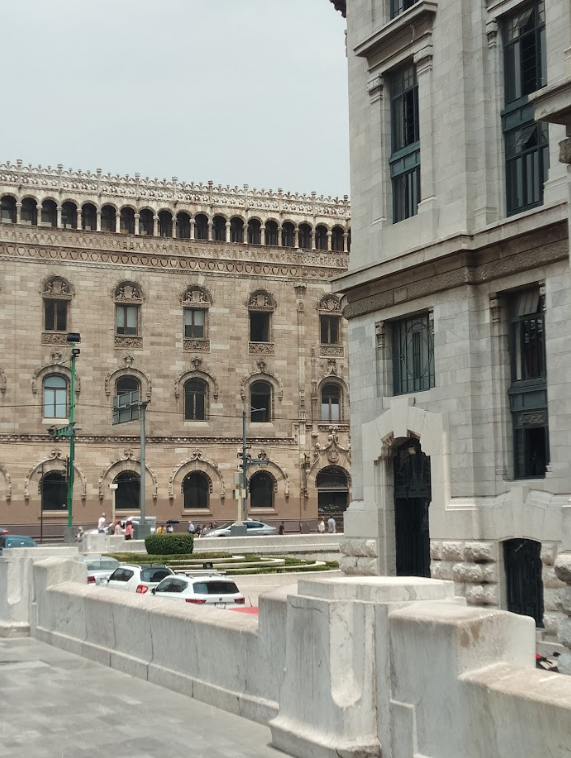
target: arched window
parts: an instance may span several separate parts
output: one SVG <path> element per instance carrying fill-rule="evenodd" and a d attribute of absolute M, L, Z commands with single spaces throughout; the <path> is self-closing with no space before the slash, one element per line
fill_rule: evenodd
<path fill-rule="evenodd" d="M 249 486 L 250 508 L 274 508 L 274 479 L 268 472 L 257 472 L 249 479 Z"/>
<path fill-rule="evenodd" d="M 327 228 L 322 225 L 318 225 L 315 230 L 315 246 L 317 250 L 327 250 Z"/>
<path fill-rule="evenodd" d="M 278 226 L 277 222 L 272 220 L 267 220 L 265 227 L 265 244 L 278 246 Z"/>
<path fill-rule="evenodd" d="M 67 418 L 67 381 L 64 377 L 57 375 L 48 375 L 43 382 L 43 418 Z"/>
<path fill-rule="evenodd" d="M 333 251 L 340 252 L 344 251 L 344 231 L 341 227 L 337 226 L 332 229 L 331 246 Z"/>
<path fill-rule="evenodd" d="M 154 231 L 154 215 L 152 211 L 148 209 L 142 209 L 139 214 L 139 235 L 144 236 L 152 236 Z"/>
<path fill-rule="evenodd" d="M 67 229 L 77 229 L 77 207 L 74 203 L 70 202 L 64 202 L 62 206 L 62 210 L 61 217 L 62 228 Z"/>
<path fill-rule="evenodd" d="M 16 223 L 16 201 L 14 197 L 8 196 L 3 196 L 1 202 L 1 208 L 0 221 L 3 223 Z"/>
<path fill-rule="evenodd" d="M 197 509 L 209 510 L 210 479 L 202 472 L 196 471 L 188 474 L 184 479 L 182 485 L 182 490 L 184 498 L 184 510 Z"/>
<path fill-rule="evenodd" d="M 253 244 L 257 245 L 261 244 L 261 224 L 259 220 L 255 219 L 251 219 L 248 223 L 248 244 Z"/>
<path fill-rule="evenodd" d="M 114 481 L 118 486 L 115 495 L 115 510 L 138 510 L 140 498 L 140 477 L 138 473 L 134 471 L 124 471 L 117 475 Z"/>
<path fill-rule="evenodd" d="M 321 421 L 329 423 L 335 423 L 340 421 L 341 415 L 341 389 L 337 384 L 329 383 L 323 386 L 321 392 Z"/>
<path fill-rule="evenodd" d="M 178 239 L 190 239 L 190 215 L 184 212 L 177 213 L 176 226 L 176 235 Z"/>
<path fill-rule="evenodd" d="M 347 474 L 343 469 L 337 466 L 328 466 L 320 471 L 317 475 L 316 480 L 316 487 L 318 491 L 318 508 L 319 512 L 345 511 L 348 506 L 349 486 Z"/>
<path fill-rule="evenodd" d="M 195 233 L 194 235 L 196 240 L 208 240 L 208 218 L 203 214 L 198 214 L 195 218 Z"/>
<path fill-rule="evenodd" d="M 260 423 L 271 422 L 272 418 L 272 387 L 268 382 L 262 381 L 257 381 L 251 384 L 250 393 L 250 419 L 252 423 Z"/>
<path fill-rule="evenodd" d="M 97 213 L 96 209 L 94 205 L 89 203 L 83 205 L 81 213 L 81 226 L 83 230 L 96 231 L 97 227 Z"/>
<path fill-rule="evenodd" d="M 190 379 L 185 382 L 184 389 L 184 403 L 185 407 L 184 416 L 185 420 L 192 421 L 202 421 L 206 420 L 207 393 L 208 389 L 206 382 L 200 379 Z"/>
<path fill-rule="evenodd" d="M 285 222 L 282 226 L 282 246 L 287 247 L 294 247 L 295 241 L 295 228 L 292 222 Z"/>
<path fill-rule="evenodd" d="M 135 218 L 134 209 L 127 207 L 121 209 L 120 214 L 120 232 L 124 234 L 135 234 Z"/>
<path fill-rule="evenodd" d="M 40 221 L 40 225 L 55 228 L 57 225 L 57 208 L 56 203 L 52 200 L 44 200 L 41 207 Z"/>
<path fill-rule="evenodd" d="M 22 201 L 21 216 L 21 223 L 28 225 L 37 225 L 37 204 L 35 200 L 31 198 L 26 198 Z"/>
<path fill-rule="evenodd" d="M 312 231 L 310 225 L 305 223 L 301 223 L 299 227 L 298 240 L 298 247 L 308 250 L 312 248 L 311 239 L 311 233 Z"/>
<path fill-rule="evenodd" d="M 214 217 L 213 222 L 213 236 L 214 240 L 219 241 L 226 241 L 226 221 L 224 217 L 219 215 Z"/>
<path fill-rule="evenodd" d="M 101 215 L 101 227 L 102 231 L 107 232 L 116 232 L 116 212 L 114 207 L 109 205 L 102 206 Z"/>
<path fill-rule="evenodd" d="M 163 210 L 159 214 L 159 236 L 164 237 L 172 237 L 173 223 L 172 213 Z"/>
<path fill-rule="evenodd" d="M 41 500 L 41 507 L 42 511 L 67 510 L 67 484 L 65 476 L 61 471 L 51 471 L 44 474 L 40 482 Z"/>
<path fill-rule="evenodd" d="M 243 243 L 244 239 L 244 223 L 242 219 L 237 217 L 231 218 L 230 229 L 230 241 L 236 243 Z"/>

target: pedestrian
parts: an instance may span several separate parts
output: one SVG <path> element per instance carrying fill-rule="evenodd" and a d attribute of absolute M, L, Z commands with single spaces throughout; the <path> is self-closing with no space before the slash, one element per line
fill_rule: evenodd
<path fill-rule="evenodd" d="M 123 536 L 124 532 L 121 526 L 121 524 L 120 520 L 117 520 L 114 525 L 114 530 L 113 532 L 115 536 Z"/>
<path fill-rule="evenodd" d="M 282 521 L 279 527 L 278 531 L 279 535 L 284 535 L 285 530 L 285 526 L 283 521 Z"/>
<path fill-rule="evenodd" d="M 132 519 L 128 519 L 126 523 L 125 532 L 125 540 L 132 540 L 133 538 L 133 533 L 134 531 Z"/>
<path fill-rule="evenodd" d="M 174 532 L 174 528 L 173 525 L 169 525 L 171 524 L 167 525 L 167 533 L 172 533 Z"/>
<path fill-rule="evenodd" d="M 325 524 L 323 519 L 322 517 L 319 521 L 318 526 L 318 531 L 321 535 L 322 534 L 325 532 Z"/>
<path fill-rule="evenodd" d="M 78 531 L 76 537 L 76 541 L 81 543 L 83 539 L 84 534 L 84 530 L 83 527 L 79 526 Z"/>
<path fill-rule="evenodd" d="M 192 533 L 193 534 L 196 532 L 196 528 L 192 521 L 193 520 L 190 520 L 188 526 L 188 533 Z"/>
<path fill-rule="evenodd" d="M 328 531 L 328 533 L 335 533 L 336 531 L 336 524 L 335 519 L 331 516 L 330 516 L 327 523 Z"/>
<path fill-rule="evenodd" d="M 106 520 L 105 513 L 102 513 L 98 521 L 98 527 L 97 525 L 98 533 L 105 533 L 106 529 Z"/>
<path fill-rule="evenodd" d="M 156 531 L 157 534 L 162 534 L 163 532 L 163 526 L 161 525 L 159 525 Z"/>

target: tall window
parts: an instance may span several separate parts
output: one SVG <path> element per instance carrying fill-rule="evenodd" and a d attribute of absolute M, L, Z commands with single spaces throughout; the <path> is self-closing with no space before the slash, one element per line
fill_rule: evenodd
<path fill-rule="evenodd" d="M 548 163 L 548 125 L 534 122 L 534 108 L 527 95 L 546 85 L 545 4 L 544 0 L 540 0 L 519 10 L 507 18 L 504 27 L 505 104 L 502 116 L 505 146 L 507 214 L 512 215 L 541 204 L 543 200 L 543 185 L 547 177 Z"/>
<path fill-rule="evenodd" d="M 115 504 L 116 510 L 135 510 L 140 508 L 140 474 L 134 471 L 124 471 L 117 475 L 115 482 L 118 486 L 115 495 Z"/>
<path fill-rule="evenodd" d="M 114 416 L 116 411 L 116 418 L 115 423 L 120 423 L 132 421 L 139 419 L 139 405 L 135 403 L 141 399 L 140 381 L 135 377 L 131 376 L 124 376 L 117 379 L 115 387 Z M 132 393 L 138 393 L 134 396 Z"/>
<path fill-rule="evenodd" d="M 138 335 L 138 318 L 139 306 L 135 305 L 128 305 L 116 304 L 116 335 Z"/>
<path fill-rule="evenodd" d="M 43 418 L 67 418 L 67 381 L 64 377 L 56 375 L 52 375 L 45 378 L 43 382 Z"/>
<path fill-rule="evenodd" d="M 265 472 L 256 472 L 249 481 L 250 506 L 252 509 L 259 508 L 274 508 L 274 480 L 272 476 Z"/>
<path fill-rule="evenodd" d="M 65 300 L 60 300 L 44 299 L 44 327 L 45 331 L 52 331 L 67 332 L 67 317 L 69 301 Z"/>
<path fill-rule="evenodd" d="M 28 225 L 36 225 L 37 223 L 38 210 L 37 205 L 35 200 L 31 198 L 24 198 L 22 202 L 21 215 L 21 223 Z"/>
<path fill-rule="evenodd" d="M 184 500 L 184 510 L 195 509 L 209 509 L 210 480 L 205 473 L 197 471 L 189 473 L 184 479 L 182 485 L 182 489 Z"/>
<path fill-rule="evenodd" d="M 321 344 L 331 344 L 336 345 L 340 343 L 340 316 L 320 315 L 320 338 Z"/>
<path fill-rule="evenodd" d="M 101 215 L 101 227 L 102 231 L 107 232 L 116 232 L 116 212 L 115 208 L 109 205 L 102 206 Z"/>
<path fill-rule="evenodd" d="M 205 318 L 206 312 L 204 309 L 184 308 L 184 335 L 186 339 L 202 339 L 205 335 Z"/>
<path fill-rule="evenodd" d="M 67 510 L 67 484 L 65 476 L 61 471 L 51 471 L 43 475 L 40 485 L 41 497 L 41 505 L 42 511 L 49 510 Z"/>
<path fill-rule="evenodd" d="M 77 206 L 73 203 L 69 202 L 65 202 L 62 206 L 61 213 L 61 221 L 63 229 L 77 229 Z"/>
<path fill-rule="evenodd" d="M 335 423 L 340 421 L 341 416 L 340 412 L 341 404 L 341 389 L 337 384 L 329 383 L 324 385 L 321 391 L 321 421 L 329 423 Z"/>
<path fill-rule="evenodd" d="M 433 387 L 435 382 L 434 367 L 434 351 L 432 330 L 429 315 L 422 314 L 394 322 L 393 327 L 392 355 L 393 365 L 393 391 L 395 395 L 427 390 Z"/>
<path fill-rule="evenodd" d="M 418 87 L 415 65 L 410 65 L 394 72 L 391 78 L 391 149 L 390 166 L 393 200 L 393 219 L 394 223 L 415 215 L 420 199 L 420 156 Z"/>
<path fill-rule="evenodd" d="M 414 5 L 419 0 L 390 0 L 390 13 L 391 19 L 399 15 Z"/>
<path fill-rule="evenodd" d="M 292 222 L 285 222 L 282 226 L 282 246 L 287 247 L 294 247 L 295 241 L 295 228 Z"/>
<path fill-rule="evenodd" d="M 206 409 L 207 387 L 206 383 L 202 380 L 198 379 L 189 379 L 184 386 L 185 408 L 185 420 L 194 421 L 204 421 L 206 418 Z"/>
<path fill-rule="evenodd" d="M 249 313 L 250 323 L 250 342 L 270 342 L 270 321 L 271 317 L 270 313 L 256 312 L 252 311 Z"/>
<path fill-rule="evenodd" d="M 545 337 L 543 308 L 543 299 L 538 289 L 521 292 L 510 299 L 510 349 L 512 382 L 508 392 L 514 430 L 514 473 L 516 478 L 544 477 L 549 458 L 546 363 L 545 358 Z"/>
<path fill-rule="evenodd" d="M 87 203 L 81 208 L 81 228 L 85 230 L 96 231 L 97 227 L 97 211 L 94 205 Z"/>
<path fill-rule="evenodd" d="M 5 196 L 1 198 L 0 207 L 1 212 L 0 217 L 0 222 L 5 223 L 16 223 L 16 201 L 14 197 L 9 196 Z"/>
<path fill-rule="evenodd" d="M 251 386 L 250 394 L 251 414 L 251 423 L 259 423 L 270 422 L 272 419 L 271 409 L 272 399 L 272 389 L 270 383 L 263 381 L 256 381 Z"/>

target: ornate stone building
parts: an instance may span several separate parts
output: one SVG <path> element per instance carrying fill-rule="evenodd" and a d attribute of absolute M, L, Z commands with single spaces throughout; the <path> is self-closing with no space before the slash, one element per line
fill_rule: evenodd
<path fill-rule="evenodd" d="M 344 570 L 355 573 L 418 574 L 453 580 L 469 602 L 531 614 L 546 633 L 555 634 L 561 617 L 563 586 L 552 569 L 557 552 L 571 549 L 571 353 L 570 349 L 571 287 L 569 244 L 569 139 L 559 145 L 569 128 L 571 59 L 571 6 L 568 0 L 331 0 L 347 17 L 352 184 L 353 246 L 349 270 L 334 286 L 344 294 L 344 312 L 349 324 L 353 444 L 353 501 L 345 518 Z"/>
<path fill-rule="evenodd" d="M 121 425 L 113 425 L 113 399 L 135 391 L 148 405 L 146 413 L 146 509 L 159 520 L 227 521 L 237 517 L 233 492 L 245 412 L 248 449 L 256 464 L 249 467 L 249 513 L 268 521 L 306 522 L 316 518 L 318 506 L 344 506 L 350 485 L 346 327 L 337 296 L 331 294 L 330 279 L 347 269 L 350 238 L 348 200 L 214 185 L 154 180 L 30 166 L 0 164 L 0 316 L 0 524 L 37 526 L 40 522 L 65 524 L 66 440 L 51 441 L 48 429 L 68 424 L 71 380 L 67 332 L 81 333 L 75 392 L 77 432 L 73 524 L 93 523 L 102 511 L 111 514 L 111 484 L 116 484 L 117 515 L 137 512 L 140 469 L 138 411 L 121 408 Z"/>

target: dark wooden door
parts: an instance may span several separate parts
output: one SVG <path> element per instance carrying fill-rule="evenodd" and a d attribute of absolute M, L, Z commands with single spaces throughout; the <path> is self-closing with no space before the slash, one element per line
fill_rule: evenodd
<path fill-rule="evenodd" d="M 431 498 L 431 483 L 430 460 L 422 451 L 418 440 L 408 440 L 397 449 L 394 461 L 395 534 L 396 546 L 396 576 L 415 576 L 430 577 L 430 554 L 429 509 Z"/>
<path fill-rule="evenodd" d="M 533 540 L 523 539 L 512 539 L 504 543 L 504 558 L 506 573 L 508 610 L 512 612 L 533 617 L 538 627 L 543 627 L 543 598 L 542 565 L 540 555 L 541 543 Z"/>

